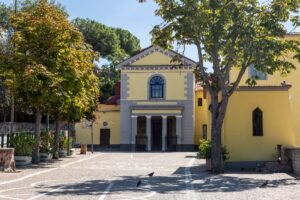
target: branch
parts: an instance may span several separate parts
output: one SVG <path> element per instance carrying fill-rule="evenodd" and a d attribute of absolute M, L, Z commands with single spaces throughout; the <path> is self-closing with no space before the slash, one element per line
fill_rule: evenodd
<path fill-rule="evenodd" d="M 204 65 L 202 50 L 199 42 L 196 42 L 196 46 L 198 51 L 199 63 L 200 76 L 201 76 L 206 86 L 210 93 L 211 95 L 213 92 L 212 86 L 211 86 L 208 78 L 208 74 L 205 72 Z"/>
<path fill-rule="evenodd" d="M 227 64 L 226 64 L 224 69 L 225 71 L 225 77 L 229 77 L 230 72 L 234 62 L 233 63 L 235 53 L 235 49 L 234 49 L 236 42 L 237 38 L 239 34 L 237 34 L 237 35 L 233 37 L 231 44 L 231 46 L 229 48 L 229 53 L 228 60 Z"/>
<path fill-rule="evenodd" d="M 237 88 L 247 68 L 250 64 L 250 59 L 251 61 L 252 55 L 251 57 L 250 55 L 248 60 L 246 55 L 244 55 L 244 59 L 241 70 L 240 70 L 237 78 L 232 87 L 228 93 L 228 96 L 231 96 Z"/>

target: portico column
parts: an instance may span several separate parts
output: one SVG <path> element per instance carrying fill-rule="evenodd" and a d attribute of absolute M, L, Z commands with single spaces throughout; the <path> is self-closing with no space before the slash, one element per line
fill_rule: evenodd
<path fill-rule="evenodd" d="M 153 116 L 148 116 L 150 115 L 146 116 L 146 127 L 147 143 L 147 151 L 151 151 L 151 117 Z"/>
<path fill-rule="evenodd" d="M 137 117 L 139 116 L 132 115 L 131 118 L 131 129 L 132 133 L 131 138 L 131 145 L 132 151 L 135 151 L 136 138 L 137 134 Z"/>
<path fill-rule="evenodd" d="M 177 141 L 177 145 L 179 145 L 179 148 L 181 146 L 182 142 L 182 116 L 180 115 L 181 116 L 176 116 L 176 131 Z"/>
<path fill-rule="evenodd" d="M 167 134 L 167 116 L 162 116 L 162 151 L 166 151 L 166 143 L 165 139 Z"/>

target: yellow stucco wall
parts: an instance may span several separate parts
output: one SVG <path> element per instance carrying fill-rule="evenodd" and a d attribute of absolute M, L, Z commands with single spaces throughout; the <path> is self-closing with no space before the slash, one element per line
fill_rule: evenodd
<path fill-rule="evenodd" d="M 181 70 L 183 71 L 175 70 L 160 70 L 154 71 L 148 70 L 144 70 L 132 71 L 127 70 L 122 72 L 127 74 L 128 78 L 128 96 L 127 100 L 148 100 L 149 85 L 148 83 L 151 76 L 156 75 L 160 75 L 165 78 L 166 84 L 165 93 L 166 91 L 165 98 L 167 100 L 186 100 L 185 91 L 186 85 L 187 73 L 193 70 Z"/>
<path fill-rule="evenodd" d="M 198 90 L 196 91 L 195 92 L 195 120 L 194 139 L 194 144 L 199 145 L 200 138 L 201 139 L 203 139 L 203 126 L 205 123 L 208 127 L 208 110 L 207 99 L 204 99 L 203 94 L 203 90 Z M 198 98 L 202 98 L 202 106 L 198 106 Z M 209 135 L 208 129 L 207 131 L 207 135 Z"/>
<path fill-rule="evenodd" d="M 154 52 L 137 61 L 132 63 L 131 65 L 166 65 L 175 64 L 170 62 L 172 58 L 160 52 Z"/>
<path fill-rule="evenodd" d="M 127 100 L 148 100 L 149 91 L 148 89 L 149 85 L 148 83 L 151 76 L 156 75 L 160 75 L 165 78 L 166 84 L 165 92 L 166 92 L 165 96 L 165 100 L 186 100 L 185 92 L 187 76 L 186 74 L 194 71 L 191 69 L 184 69 L 162 70 L 164 69 L 156 70 L 149 70 L 122 70 L 121 74 L 122 73 L 127 74 L 128 86 L 128 95 Z M 161 52 L 154 52 L 131 64 L 132 66 L 139 65 L 149 66 L 166 65 L 175 65 L 171 61 L 172 58 L 166 55 Z"/>
<path fill-rule="evenodd" d="M 94 114 L 96 114 L 96 120 L 93 126 L 94 142 L 94 144 L 100 144 L 100 128 L 103 127 L 103 122 L 107 122 L 109 127 L 111 131 L 110 140 L 110 144 L 115 145 L 113 144 L 119 145 L 120 143 L 120 106 L 118 105 L 106 105 L 102 104 L 98 106 L 98 111 Z M 91 129 L 85 128 L 84 123 L 84 118 L 81 123 L 76 123 L 75 125 L 76 137 L 77 142 L 81 143 L 82 144 L 91 144 Z"/>
<path fill-rule="evenodd" d="M 284 81 L 287 83 L 292 85 L 292 87 L 289 91 L 289 95 L 287 98 L 291 99 L 290 100 L 291 113 L 292 119 L 291 118 L 293 128 L 292 130 L 295 135 L 296 141 L 295 141 L 297 146 L 300 146 L 300 100 L 299 102 L 300 96 L 300 62 L 294 59 L 292 54 L 287 54 L 286 56 L 285 54 L 285 59 L 290 61 L 291 62 L 296 66 L 296 70 L 292 70 L 291 73 L 286 76 L 282 76 L 278 72 L 272 75 L 268 75 L 267 80 L 258 80 L 257 83 L 258 86 L 275 85 L 279 86 Z M 235 81 L 239 71 L 237 68 L 231 71 L 230 77 L 231 81 Z M 249 76 L 249 71 L 246 71 L 246 72 L 241 81 L 240 85 L 246 85 L 246 81 Z M 289 35 L 285 38 L 287 39 L 294 40 L 300 40 L 300 35 Z"/>
<path fill-rule="evenodd" d="M 289 101 L 289 91 L 253 91 L 249 92 L 241 91 L 235 93 L 230 99 L 224 123 L 223 142 L 227 147 L 230 154 L 230 161 L 257 161 L 276 160 L 276 145 L 280 143 L 284 147 L 295 147 L 295 138 L 292 129 L 292 124 L 291 105 Z M 252 136 L 252 111 L 258 107 L 263 111 L 263 128 L 264 134 L 262 137 L 258 136 Z"/>

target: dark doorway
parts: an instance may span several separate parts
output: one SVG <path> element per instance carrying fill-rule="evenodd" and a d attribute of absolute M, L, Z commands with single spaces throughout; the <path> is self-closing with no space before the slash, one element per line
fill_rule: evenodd
<path fill-rule="evenodd" d="M 154 117 L 153 116 L 151 125 L 152 124 L 151 128 L 152 132 L 152 150 L 157 151 L 161 151 L 162 149 L 162 118 L 158 117 Z"/>
<path fill-rule="evenodd" d="M 136 150 L 139 151 L 146 151 L 147 142 L 146 127 L 146 117 L 142 116 L 139 116 L 137 120 L 137 128 L 136 145 Z"/>
<path fill-rule="evenodd" d="M 176 118 L 173 116 L 169 116 L 167 119 L 167 151 L 176 151 L 177 138 L 176 135 Z"/>
<path fill-rule="evenodd" d="M 100 146 L 105 147 L 110 147 L 110 129 L 100 129 Z"/>

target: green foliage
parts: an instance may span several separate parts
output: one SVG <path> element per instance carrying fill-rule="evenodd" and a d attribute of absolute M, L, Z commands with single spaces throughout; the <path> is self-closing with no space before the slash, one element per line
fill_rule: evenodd
<path fill-rule="evenodd" d="M 23 1 L 18 1 L 18 3 L 17 7 L 18 7 L 20 11 L 25 11 L 30 9 L 38 4 L 40 0 L 21 0 Z M 62 10 L 60 11 L 66 12 L 66 10 L 64 6 L 60 3 L 55 0 L 49 0 L 48 3 L 57 7 L 57 9 Z"/>
<path fill-rule="evenodd" d="M 52 152 L 52 148 L 54 143 L 54 139 L 52 135 L 48 133 L 44 132 L 42 132 L 41 135 L 41 141 L 40 152 L 43 153 L 50 153 Z"/>
<path fill-rule="evenodd" d="M 49 3 L 45 0 L 32 0 L 19 9 L 17 13 L 12 13 L 9 17 L 9 23 L 13 31 L 7 45 L 7 50 L 1 47 L 0 56 L 0 73 L 4 75 L 6 84 L 12 93 L 17 97 L 20 107 L 35 111 L 40 117 L 40 113 L 48 113 L 56 118 L 69 121 L 76 121 L 83 117 L 86 112 L 94 109 L 97 103 L 97 99 L 99 94 L 98 84 L 98 80 L 93 71 L 95 66 L 93 62 L 98 59 L 98 54 L 94 52 L 90 46 L 84 42 L 82 33 L 71 23 L 69 22 L 67 13 L 61 8 L 54 3 Z M 34 160 L 38 162 L 40 130 L 37 129 L 34 153 Z M 36 121 L 37 126 L 40 122 Z"/>
<path fill-rule="evenodd" d="M 15 149 L 15 155 L 18 156 L 31 156 L 32 154 L 34 142 L 34 140 L 32 136 L 27 136 L 26 133 L 21 133 L 16 136 L 11 137 L 9 141 L 9 146 Z"/>
<path fill-rule="evenodd" d="M 211 152 L 212 148 L 211 141 L 209 140 L 200 140 L 199 151 L 198 153 L 199 157 L 204 157 L 206 159 L 210 159 L 211 157 Z M 222 149 L 222 153 L 223 159 L 224 161 L 229 160 L 230 156 L 229 158 L 229 152 L 227 150 L 226 146 L 223 146 Z"/>
<path fill-rule="evenodd" d="M 233 67 L 237 67 L 241 69 L 241 75 L 243 75 L 246 68 L 253 64 L 256 69 L 268 74 L 272 74 L 276 71 L 280 71 L 283 74 L 290 73 L 295 67 L 289 60 L 285 59 L 286 52 L 292 52 L 299 56 L 299 41 L 284 40 L 284 37 L 288 32 L 283 25 L 284 22 L 293 21 L 295 26 L 299 23 L 294 16 L 299 16 L 299 0 L 292 1 L 286 0 L 273 0 L 261 5 L 258 0 L 229 1 L 225 0 L 207 0 L 209 1 L 199 0 L 186 1 L 184 0 L 155 0 L 160 7 L 156 12 L 157 15 L 163 18 L 164 22 L 152 30 L 154 44 L 160 45 L 167 49 L 171 48 L 174 42 L 180 45 L 194 45 L 198 47 L 199 63 L 199 69 L 201 73 L 201 78 L 205 83 L 209 90 L 213 89 L 231 94 L 232 92 L 226 88 L 226 78 Z M 217 77 L 211 81 L 207 80 L 209 75 L 204 65 L 204 60 L 213 64 L 213 76 Z M 239 84 L 240 79 L 230 81 L 235 84 Z"/>
<path fill-rule="evenodd" d="M 16 53 L 13 68 L 14 72 L 17 76 L 17 88 L 18 96 L 26 103 L 25 107 L 39 108 L 56 116 L 60 115 L 65 119 L 73 118 L 80 119 L 83 112 L 91 106 L 95 106 L 94 97 L 98 95 L 97 78 L 93 73 L 94 64 L 93 60 L 97 59 L 97 55 L 92 50 L 83 40 L 83 37 L 79 30 L 68 21 L 66 13 L 55 5 L 44 1 L 38 1 L 38 2 L 15 14 L 10 17 L 12 27 L 16 30 L 12 37 L 12 43 L 16 46 L 15 51 Z"/>
<path fill-rule="evenodd" d="M 204 157 L 206 159 L 210 159 L 211 157 L 211 142 L 208 140 L 200 140 L 199 151 L 199 153 L 198 151 L 200 157 Z"/>
<path fill-rule="evenodd" d="M 120 71 L 116 69 L 115 68 L 114 66 L 110 65 L 105 65 L 103 66 L 102 66 L 98 75 L 100 80 L 99 86 L 100 90 L 100 100 L 99 98 L 100 103 L 105 103 L 107 99 L 111 96 L 115 95 L 115 86 L 116 82 L 120 80 Z"/>
<path fill-rule="evenodd" d="M 120 42 L 120 46 L 128 55 L 132 56 L 142 49 L 140 47 L 140 42 L 138 38 L 128 31 L 123 29 L 117 28 L 113 29 L 115 30 Z"/>
<path fill-rule="evenodd" d="M 73 22 L 80 30 L 83 34 L 86 42 L 92 45 L 94 51 L 98 51 L 100 53 L 101 57 L 106 58 L 113 63 L 117 63 L 122 61 L 135 53 L 140 50 L 139 40 L 129 32 L 125 30 L 118 28 L 112 28 L 104 25 L 93 20 L 77 18 Z"/>
<path fill-rule="evenodd" d="M 62 137 L 60 138 L 59 149 L 62 150 L 66 150 L 68 149 L 68 145 L 69 145 L 69 149 L 71 149 L 73 144 L 73 140 L 70 136 L 69 140 L 69 144 L 68 142 L 68 138 L 66 137 Z"/>
<path fill-rule="evenodd" d="M 101 57 L 106 59 L 111 62 L 109 65 L 105 65 L 98 69 L 99 73 L 98 74 L 100 81 L 99 88 L 100 86 L 100 103 L 105 103 L 108 97 L 114 95 L 114 87 L 116 82 L 120 80 L 120 74 L 119 70 L 115 69 L 115 64 L 119 63 L 125 59 L 137 53 L 140 49 L 139 40 L 133 35 L 129 31 L 118 28 L 114 28 L 106 26 L 93 20 L 77 18 L 73 22 L 75 26 L 79 28 L 83 34 L 86 42 L 92 45 L 94 51 L 99 52 Z"/>

